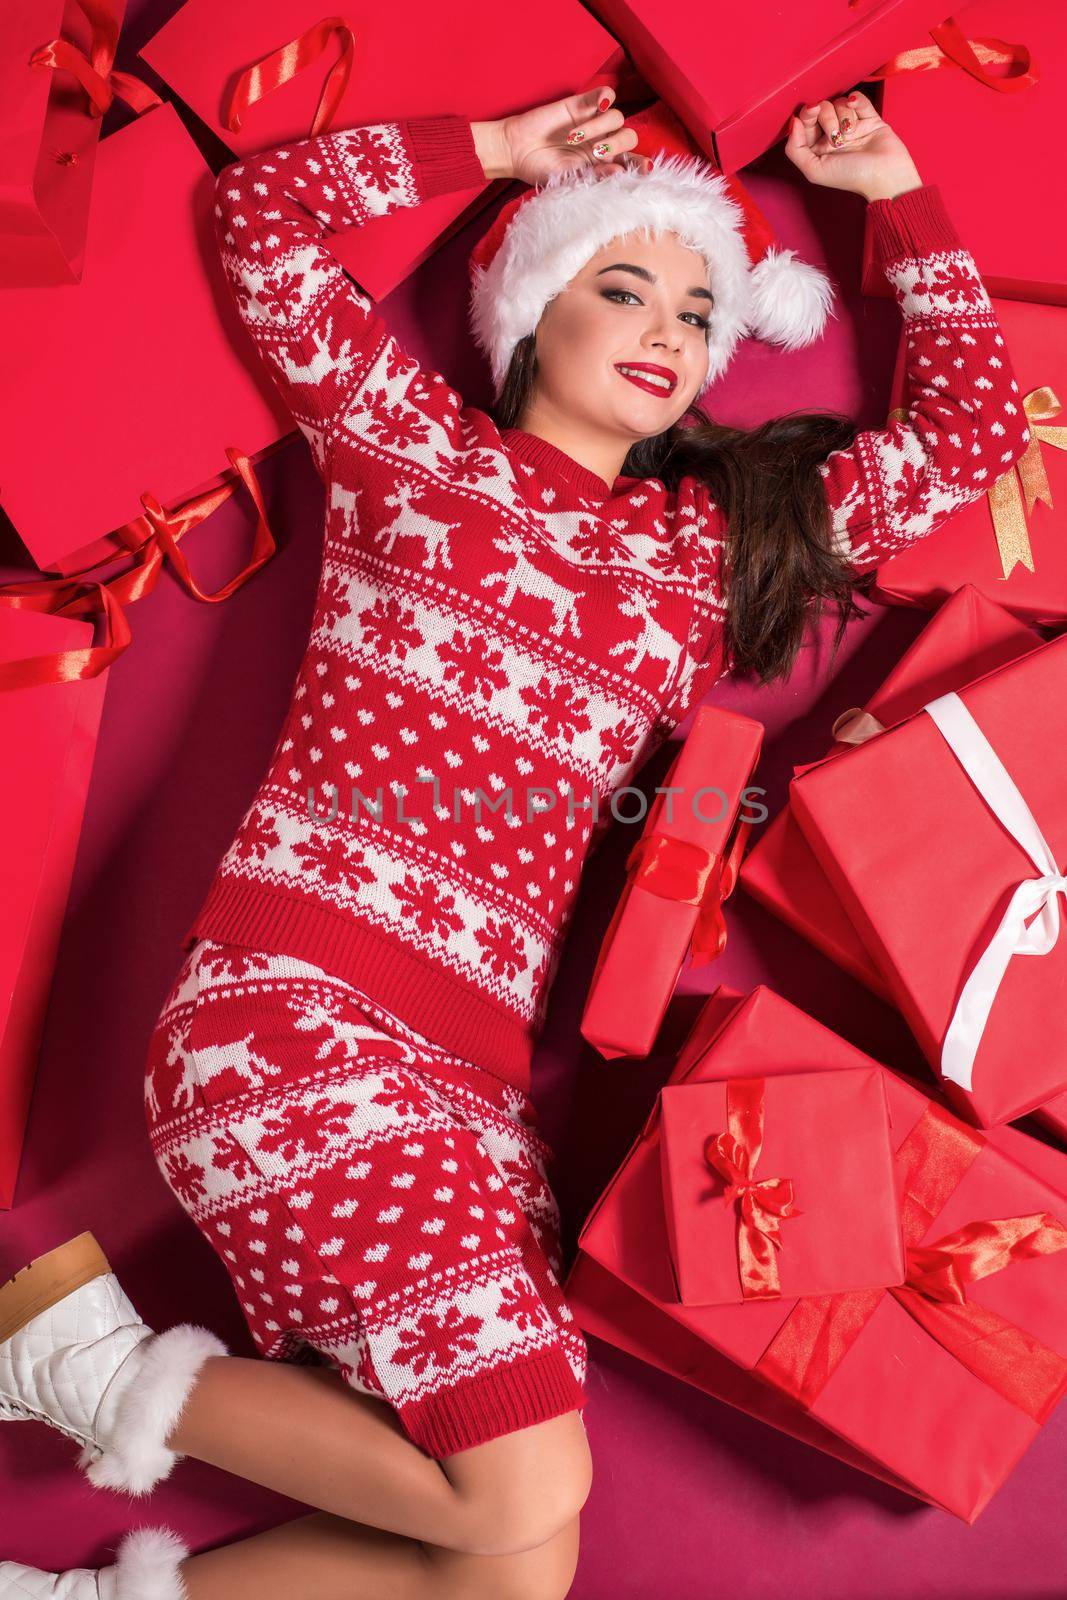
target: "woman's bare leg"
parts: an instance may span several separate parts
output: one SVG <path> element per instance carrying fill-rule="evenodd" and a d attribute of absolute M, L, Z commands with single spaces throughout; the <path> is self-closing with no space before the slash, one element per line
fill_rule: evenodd
<path fill-rule="evenodd" d="M 482 1556 L 429 1547 L 412 1540 L 321 1513 L 292 1521 L 262 1534 L 187 1559 L 180 1568 L 191 1600 L 369 1600 L 420 1600 L 430 1596 L 446 1600 L 563 1600 L 569 1591 L 577 1563 L 579 1538 L 577 1518 L 541 1547 L 514 1555 Z"/>
<path fill-rule="evenodd" d="M 387 1403 L 351 1389 L 335 1370 L 228 1356 L 205 1361 L 178 1423 L 166 1441 L 171 1448 L 337 1516 L 445 1549 L 484 1556 L 510 1555 L 542 1545 L 573 1521 L 589 1493 L 592 1462 L 579 1412 L 573 1411 L 436 1461 L 408 1439 Z"/>

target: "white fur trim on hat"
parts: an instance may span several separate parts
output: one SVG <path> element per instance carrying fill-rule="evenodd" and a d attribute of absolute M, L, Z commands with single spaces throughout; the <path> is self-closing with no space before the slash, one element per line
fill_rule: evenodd
<path fill-rule="evenodd" d="M 168 1447 L 165 1442 L 179 1419 L 203 1363 L 209 1356 L 230 1354 L 224 1343 L 209 1330 L 190 1324 L 179 1324 L 147 1340 L 140 1367 L 121 1396 L 110 1436 L 100 1441 L 100 1454 L 87 1444 L 77 1462 L 93 1485 L 121 1490 L 133 1495 L 146 1494 L 169 1475 L 182 1456 Z"/>
<path fill-rule="evenodd" d="M 771 248 L 753 267 L 750 274 L 751 302 L 748 320 L 748 329 L 758 337 L 778 344 L 787 349 L 795 349 L 811 343 L 821 332 L 833 301 L 833 288 L 828 278 L 817 268 L 799 258 L 793 250 Z"/>
<path fill-rule="evenodd" d="M 701 393 L 725 370 L 740 339 L 748 332 L 793 346 L 810 341 L 821 329 L 834 290 L 820 270 L 794 259 L 794 251 L 771 252 L 753 268 L 745 239 L 745 215 L 723 176 L 699 159 L 660 151 L 647 171 L 625 169 L 599 178 L 593 166 L 551 172 L 545 184 L 519 206 L 490 262 L 473 268 L 470 314 L 473 337 L 489 361 L 496 393 L 501 390 L 515 345 L 536 329 L 546 305 L 571 282 L 592 256 L 614 239 L 638 231 L 648 237 L 669 231 L 704 257 L 715 302 L 710 311 L 709 368 Z"/>

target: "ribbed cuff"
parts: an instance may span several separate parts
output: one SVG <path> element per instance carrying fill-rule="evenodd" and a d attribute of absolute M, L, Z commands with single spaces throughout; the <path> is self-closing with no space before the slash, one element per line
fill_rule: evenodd
<path fill-rule="evenodd" d="M 310 962 L 354 985 L 437 1046 L 528 1092 L 535 1037 L 521 1021 L 409 946 L 349 914 L 291 892 L 277 890 L 218 872 L 198 915 L 182 943 L 185 952 L 198 937 L 291 956 Z"/>
<path fill-rule="evenodd" d="M 899 260 L 922 257 L 938 249 L 959 248 L 961 242 L 937 185 L 923 185 L 893 198 L 868 202 L 868 212 L 872 228 L 873 257 L 880 265 L 887 266 Z"/>
<path fill-rule="evenodd" d="M 556 1347 L 529 1356 L 516 1358 L 489 1373 L 480 1374 L 398 1410 L 399 1419 L 410 1438 L 436 1460 L 584 1406 L 587 1398 L 562 1350 Z"/>
<path fill-rule="evenodd" d="M 470 120 L 457 114 L 446 113 L 399 119 L 399 125 L 410 155 L 421 197 L 425 199 L 462 189 L 484 187 L 488 181 L 477 153 Z"/>

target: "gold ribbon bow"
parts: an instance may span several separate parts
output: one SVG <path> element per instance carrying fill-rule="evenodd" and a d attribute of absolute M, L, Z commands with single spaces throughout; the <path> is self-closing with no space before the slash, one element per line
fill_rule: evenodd
<path fill-rule="evenodd" d="M 1052 388 L 1045 386 L 1028 393 L 1022 401 L 1029 424 L 1031 436 L 1023 455 L 1016 464 L 995 481 L 988 494 L 1002 565 L 1003 576 L 1007 578 L 1018 561 L 1030 571 L 1035 570 L 1027 529 L 1027 519 L 1038 499 L 1052 509 L 1053 499 L 1041 450 L 1042 443 L 1067 451 L 1067 427 L 1044 425 L 1061 411 L 1060 402 Z"/>
<path fill-rule="evenodd" d="M 1021 564 L 1032 573 L 1036 570 L 1026 521 L 1038 499 L 1052 509 L 1053 498 L 1041 449 L 1043 443 L 1060 450 L 1067 450 L 1067 427 L 1045 425 L 1063 409 L 1055 392 L 1050 386 L 1042 386 L 1024 395 L 1022 404 L 1030 429 L 1030 439 L 1021 458 L 995 481 L 987 493 L 1004 579 L 1009 578 L 1015 566 Z M 889 415 L 889 422 L 907 419 L 908 410 L 896 407 Z"/>

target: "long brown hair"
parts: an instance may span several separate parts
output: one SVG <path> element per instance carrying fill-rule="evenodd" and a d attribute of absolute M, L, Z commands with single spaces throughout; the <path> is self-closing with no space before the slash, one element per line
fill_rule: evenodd
<path fill-rule="evenodd" d="M 855 602 L 854 590 L 867 582 L 832 545 L 829 512 L 817 465 L 830 453 L 853 443 L 857 427 L 846 415 L 829 412 L 794 412 L 775 417 L 749 431 L 718 424 L 696 403 L 666 432 L 635 442 L 623 462 L 622 475 L 656 478 L 672 489 L 687 475 L 702 480 L 726 518 L 727 664 L 734 673 L 756 673 L 763 686 L 790 674 L 808 629 L 829 609 L 838 608 L 838 621 L 831 650 L 831 666 L 850 619 L 867 615 Z M 517 426 L 530 401 L 536 372 L 535 335 L 529 334 L 516 345 L 500 397 L 490 411 L 499 428 Z"/>

